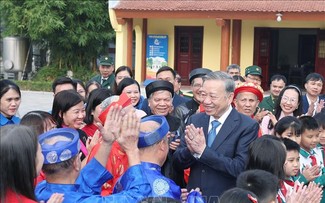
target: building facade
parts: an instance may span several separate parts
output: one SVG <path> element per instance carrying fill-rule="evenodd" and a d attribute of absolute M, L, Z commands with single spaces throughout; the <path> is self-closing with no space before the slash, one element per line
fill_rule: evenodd
<path fill-rule="evenodd" d="M 243 76 L 245 67 L 252 65 L 259 65 L 263 70 L 263 88 L 268 89 L 269 80 L 272 75 L 277 73 L 285 75 L 290 83 L 302 86 L 304 78 L 309 72 L 316 72 L 325 75 L 325 2 L 316 0 L 310 1 L 281 1 L 277 0 L 259 1 L 247 1 L 195 0 L 191 1 L 185 0 L 172 1 L 168 0 L 149 0 L 145 1 L 137 0 L 109 0 L 109 13 L 111 23 L 116 32 L 116 66 L 127 65 L 134 68 L 136 79 L 143 82 L 149 74 L 147 64 L 148 35 L 159 35 L 168 36 L 167 57 L 168 55 L 167 65 L 174 68 L 181 76 L 184 84 L 188 84 L 188 74 L 193 68 L 205 67 L 214 70 L 225 70 L 228 65 L 235 63 L 241 66 Z"/>

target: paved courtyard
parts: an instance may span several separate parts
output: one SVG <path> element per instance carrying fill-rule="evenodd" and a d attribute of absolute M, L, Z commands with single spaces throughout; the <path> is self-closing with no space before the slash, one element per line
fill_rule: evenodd
<path fill-rule="evenodd" d="M 38 110 L 49 111 L 52 109 L 53 95 L 53 93 L 51 92 L 28 91 L 21 91 L 22 97 L 21 105 L 20 106 L 17 114 L 20 118 L 24 115 L 30 111 L 34 110 Z"/>

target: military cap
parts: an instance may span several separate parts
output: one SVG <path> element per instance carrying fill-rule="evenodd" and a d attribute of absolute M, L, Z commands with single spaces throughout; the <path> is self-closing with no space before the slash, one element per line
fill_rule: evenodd
<path fill-rule="evenodd" d="M 252 66 L 250 66 L 245 69 L 245 76 L 250 75 L 248 74 L 253 75 L 259 75 L 257 76 L 263 77 L 262 75 L 262 71 L 261 67 L 254 65 Z"/>
<path fill-rule="evenodd" d="M 100 60 L 99 64 L 102 65 L 109 66 L 114 65 L 114 62 L 112 58 L 108 56 L 102 56 L 100 59 Z"/>

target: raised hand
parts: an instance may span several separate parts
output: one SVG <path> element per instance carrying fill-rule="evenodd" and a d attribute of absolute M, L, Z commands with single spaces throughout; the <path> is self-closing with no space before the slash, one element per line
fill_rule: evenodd
<path fill-rule="evenodd" d="M 322 111 L 322 110 L 325 106 L 325 100 L 319 100 L 321 101 L 317 104 L 316 113 L 318 113 Z"/>
<path fill-rule="evenodd" d="M 203 152 L 206 146 L 206 142 L 203 130 L 203 128 L 196 128 L 193 124 L 189 124 L 191 125 L 186 126 L 185 133 L 185 140 L 187 144 L 188 149 L 193 153 L 200 154 L 200 156 Z"/>
<path fill-rule="evenodd" d="M 307 203 L 305 202 L 312 203 L 318 203 L 321 201 L 322 195 L 322 187 L 321 187 L 313 182 L 310 182 L 307 186 L 302 183 L 300 183 L 296 181 L 294 187 L 294 188 L 291 192 L 286 195 L 286 202 L 289 203 Z"/>
<path fill-rule="evenodd" d="M 123 120 L 121 126 L 120 134 L 116 137 L 118 142 L 126 153 L 129 151 L 133 151 L 138 149 L 137 145 L 140 129 L 140 120 L 137 116 L 134 110 L 133 111 L 129 111 L 124 117 L 123 115 Z"/>
<path fill-rule="evenodd" d="M 262 109 L 258 108 L 258 110 L 255 115 L 254 118 L 257 122 L 261 123 L 262 120 L 264 116 L 265 116 L 270 113 L 269 112 L 268 110 L 264 110 L 264 108 Z"/>
<path fill-rule="evenodd" d="M 308 181 L 312 181 L 317 177 L 319 176 L 320 170 L 319 166 L 315 165 L 310 167 L 311 166 L 307 165 L 302 172 L 302 174 Z"/>
<path fill-rule="evenodd" d="M 117 105 L 112 106 L 109 111 L 106 118 L 104 125 L 103 127 L 100 123 L 97 123 L 97 125 L 101 133 L 103 142 L 109 143 L 110 144 L 114 142 L 119 135 L 120 134 L 122 117 L 123 113 L 122 112 L 122 107 L 116 104 Z"/>

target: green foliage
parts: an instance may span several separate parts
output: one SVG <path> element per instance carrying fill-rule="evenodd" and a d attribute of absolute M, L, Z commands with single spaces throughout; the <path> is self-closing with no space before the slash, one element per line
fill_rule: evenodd
<path fill-rule="evenodd" d="M 13 81 L 21 88 L 19 89 L 24 90 L 41 91 L 52 92 L 52 86 L 51 88 L 52 82 L 48 81 L 29 81 L 25 80 L 21 81 L 19 80 L 15 80 L 17 81 Z"/>
<path fill-rule="evenodd" d="M 74 71 L 75 67 L 89 67 L 90 62 L 94 62 L 98 55 L 105 52 L 108 42 L 114 38 L 115 34 L 110 25 L 108 14 L 107 0 L 40 0 L 2 0 L 0 6 L 0 10 L 5 29 L 2 37 L 7 36 L 20 36 L 29 37 L 33 42 L 47 46 L 51 51 L 51 64 L 55 67 L 62 68 L 66 67 Z"/>
<path fill-rule="evenodd" d="M 66 76 L 69 69 L 67 68 L 63 68 L 59 69 L 51 66 L 49 67 L 45 67 L 40 69 L 32 80 L 38 82 L 49 81 L 52 83 L 55 79 L 56 78 L 62 76 Z M 97 73 L 92 71 L 87 68 L 81 67 L 77 67 L 79 68 L 74 68 L 73 74 L 73 78 L 79 79 L 85 82 L 85 83 L 90 80 L 93 76 L 97 74 Z"/>

